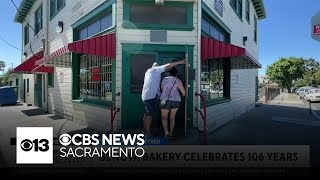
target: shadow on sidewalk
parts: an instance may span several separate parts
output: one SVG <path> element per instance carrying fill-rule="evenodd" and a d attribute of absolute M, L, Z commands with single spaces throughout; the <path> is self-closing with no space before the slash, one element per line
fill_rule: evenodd
<path fill-rule="evenodd" d="M 261 106 L 224 125 L 208 135 L 208 144 L 221 145 L 310 145 L 311 158 L 310 159 L 312 167 L 320 167 L 320 146 L 319 142 L 320 136 L 320 122 L 311 114 L 310 116 L 308 107 L 296 107 L 272 105 L 259 105 Z M 282 117 L 285 120 L 281 120 Z"/>
<path fill-rule="evenodd" d="M 46 113 L 44 110 L 40 109 L 32 109 L 28 110 L 24 110 L 20 111 L 22 112 L 28 116 L 32 116 L 45 115 Z"/>

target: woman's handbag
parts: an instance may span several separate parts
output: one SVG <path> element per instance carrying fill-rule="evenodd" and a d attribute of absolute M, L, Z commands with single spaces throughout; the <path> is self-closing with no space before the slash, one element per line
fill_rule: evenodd
<path fill-rule="evenodd" d="M 176 79 L 172 86 L 167 98 L 162 100 L 161 99 L 160 106 L 161 107 L 162 107 L 166 106 L 167 102 L 167 100 L 168 100 L 172 90 L 177 80 L 177 77 Z"/>

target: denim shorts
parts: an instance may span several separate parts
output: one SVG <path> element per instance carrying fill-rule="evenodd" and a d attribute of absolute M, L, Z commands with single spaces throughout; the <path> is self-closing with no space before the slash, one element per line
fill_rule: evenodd
<path fill-rule="evenodd" d="M 155 110 L 156 106 L 157 98 L 155 98 L 153 99 L 147 100 L 143 101 L 143 102 L 145 109 L 145 115 L 149 116 L 153 116 L 155 114 Z"/>
<path fill-rule="evenodd" d="M 176 109 L 180 107 L 180 102 L 179 101 L 175 101 L 167 100 L 166 103 L 167 104 L 161 105 L 160 106 L 161 109 L 165 109 L 169 110 L 172 109 Z"/>

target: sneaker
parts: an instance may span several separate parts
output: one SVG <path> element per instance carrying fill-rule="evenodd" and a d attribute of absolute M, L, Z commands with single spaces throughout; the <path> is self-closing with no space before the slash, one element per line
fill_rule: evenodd
<path fill-rule="evenodd" d="M 165 136 L 164 136 L 166 140 L 169 140 L 169 132 L 165 132 Z"/>

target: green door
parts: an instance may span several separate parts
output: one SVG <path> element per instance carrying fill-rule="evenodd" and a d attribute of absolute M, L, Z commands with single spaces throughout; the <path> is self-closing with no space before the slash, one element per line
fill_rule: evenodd
<path fill-rule="evenodd" d="M 134 52 L 136 53 L 131 53 L 124 59 L 123 63 L 123 84 L 122 115 L 122 129 L 142 129 L 143 127 L 144 106 L 141 99 L 141 95 L 145 73 L 152 65 L 155 61 L 161 65 L 172 62 L 177 61 L 184 59 L 185 53 L 160 53 Z M 184 132 L 184 121 L 185 109 L 184 98 L 182 98 L 182 102 L 176 117 L 176 128 Z M 152 127 L 155 128 L 162 128 L 161 117 L 160 109 L 156 107 L 156 112 L 153 118 Z M 179 71 L 178 77 L 184 84 L 184 66 L 180 65 L 177 67 Z M 166 73 L 163 73 L 161 78 L 165 77 Z"/>
<path fill-rule="evenodd" d="M 42 75 L 40 74 L 36 74 L 35 77 L 35 83 L 34 88 L 35 86 L 34 93 L 34 102 L 35 106 L 39 107 L 40 109 L 42 106 Z"/>
<path fill-rule="evenodd" d="M 141 98 L 141 94 L 143 86 L 145 72 L 150 68 L 157 58 L 157 53 L 139 52 L 131 53 L 123 60 L 123 79 L 122 77 L 123 84 L 122 107 L 122 129 L 143 129 L 144 106 Z M 153 122 L 156 122 L 157 116 L 153 117 Z"/>
<path fill-rule="evenodd" d="M 121 129 L 142 129 L 143 125 L 144 107 L 141 98 L 141 92 L 142 90 L 145 72 L 151 67 L 154 62 L 156 62 L 162 65 L 174 61 L 178 61 L 185 58 L 185 53 L 188 52 L 190 68 L 191 70 L 193 67 L 193 53 L 194 49 L 193 46 L 177 45 L 145 44 L 122 44 L 122 83 L 121 106 Z M 185 108 L 184 97 L 176 118 L 176 130 L 184 129 L 185 125 Z M 193 89 L 189 88 L 187 119 L 187 126 L 192 128 L 193 122 Z M 162 126 L 160 113 L 160 109 L 156 107 L 157 112 L 153 118 L 152 125 L 153 128 L 160 128 L 162 131 Z M 184 66 L 180 65 L 178 67 L 179 72 L 178 76 L 184 84 L 185 82 Z M 193 80 L 189 79 L 190 87 L 193 87 Z M 159 107 L 159 101 L 156 106 Z"/>

